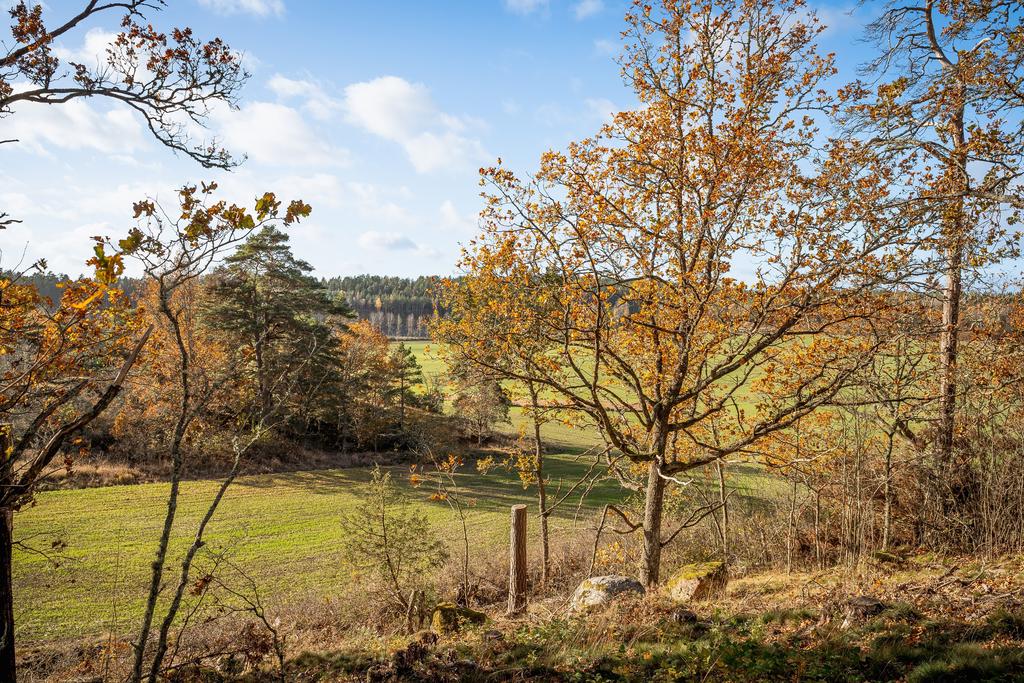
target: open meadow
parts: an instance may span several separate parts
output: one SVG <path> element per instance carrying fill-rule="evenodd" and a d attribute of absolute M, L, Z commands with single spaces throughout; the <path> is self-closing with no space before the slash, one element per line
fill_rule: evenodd
<path fill-rule="evenodd" d="M 56 556 L 59 567 L 40 554 L 20 553 L 14 566 L 18 635 L 26 644 L 127 633 L 136 626 L 142 606 L 142 591 L 166 504 L 167 483 L 146 484 L 41 492 L 36 505 L 16 515 L 17 536 L 44 548 L 57 541 L 67 544 Z M 369 479 L 369 469 L 356 467 L 239 477 L 229 490 L 206 534 L 207 552 L 227 551 L 234 562 L 254 579 L 270 605 L 281 606 L 298 600 L 343 600 L 353 580 L 339 553 L 340 515 L 359 504 L 359 490 Z M 473 505 L 468 514 L 474 561 L 504 563 L 509 530 L 509 506 L 523 502 L 535 509 L 535 488 L 524 489 L 515 473 L 501 466 L 479 475 L 470 462 L 455 476 Z M 590 466 L 584 454 L 594 442 L 594 434 L 552 423 L 544 428 L 551 453 L 545 463 L 552 496 L 572 485 Z M 605 479 L 592 487 L 582 501 L 576 493 L 553 515 L 552 530 L 554 541 L 592 539 L 597 514 L 606 503 L 623 501 L 627 495 L 613 479 Z M 430 490 L 410 486 L 408 467 L 391 467 L 393 477 L 408 500 L 424 511 L 455 553 L 461 531 L 453 513 L 445 503 L 429 500 Z M 218 487 L 218 480 L 185 481 L 171 553 L 178 557 L 191 540 L 190 533 Z M 729 482 L 741 496 L 752 498 L 779 493 L 779 481 L 752 468 L 743 468 Z M 426 376 L 444 373 L 444 364 L 425 342 L 406 342 L 415 352 Z M 512 423 L 503 428 L 512 434 L 524 420 L 513 408 Z M 531 518 L 530 533 L 531 552 L 536 551 L 536 522 Z"/>
<path fill-rule="evenodd" d="M 8 0 L 0 60 L 0 683 L 1014 683 L 1024 674 L 1024 0 L 892 0 L 489 0 L 485 2 L 301 2 L 297 0 Z"/>

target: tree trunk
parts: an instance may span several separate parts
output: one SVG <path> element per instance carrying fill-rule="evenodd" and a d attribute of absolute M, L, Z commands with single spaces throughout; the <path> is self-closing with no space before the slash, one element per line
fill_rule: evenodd
<path fill-rule="evenodd" d="M 158 599 L 162 589 L 163 575 L 172 531 L 177 511 L 177 504 L 184 463 L 181 449 L 188 423 L 192 400 L 190 376 L 191 355 L 186 344 L 178 316 L 170 307 L 171 294 L 161 281 L 160 298 L 160 310 L 167 320 L 174 335 L 179 360 L 178 379 L 182 390 L 176 422 L 169 450 L 172 466 L 170 489 L 167 500 L 164 521 L 155 556 L 151 566 L 151 574 L 143 620 L 138 633 L 138 640 L 134 645 L 135 653 L 132 672 L 129 679 L 132 683 L 142 682 L 145 656 Z"/>
<path fill-rule="evenodd" d="M 172 475 L 171 490 L 168 497 L 163 528 L 158 544 L 156 554 L 151 566 L 152 571 L 148 595 L 142 623 L 139 632 L 138 640 L 135 644 L 135 656 L 133 670 L 130 680 L 134 683 L 142 681 L 146 649 L 162 585 L 163 574 L 169 545 L 171 532 L 176 515 L 178 494 L 180 483 L 180 463 L 175 455 L 175 465 Z"/>
<path fill-rule="evenodd" d="M 159 679 L 164 658 L 168 648 L 168 635 L 180 607 L 184 592 L 188 586 L 191 567 L 196 554 L 205 544 L 203 538 L 207 525 L 213 517 L 225 493 L 237 475 L 241 455 L 241 451 L 236 451 L 232 469 L 220 486 L 198 527 L 194 540 L 182 560 L 180 580 L 171 602 L 166 612 L 160 629 L 150 670 L 149 680 L 154 683 Z"/>
<path fill-rule="evenodd" d="M 541 433 L 541 423 L 539 417 L 539 395 L 531 382 L 530 390 L 533 415 L 535 475 L 537 479 L 542 557 L 541 576 L 541 585 L 546 587 L 549 577 L 549 536 L 548 519 L 549 513 L 547 509 L 546 488 L 544 477 L 543 458 L 544 460 L 543 443 Z"/>
<path fill-rule="evenodd" d="M 663 511 L 664 494 L 666 482 L 660 475 L 660 461 L 656 459 L 650 463 L 648 481 L 646 490 L 643 529 L 644 540 L 642 558 L 642 583 L 649 588 L 655 587 L 659 581 L 660 562 L 662 546 L 661 539 L 661 530 Z"/>
<path fill-rule="evenodd" d="M 14 683 L 16 679 L 12 569 L 13 551 L 13 511 L 9 508 L 1 508 L 0 513 L 0 683 Z"/>
<path fill-rule="evenodd" d="M 518 614 L 526 607 L 527 580 L 526 535 L 527 507 L 524 505 L 516 505 L 511 507 L 509 590 L 507 612 L 511 615 Z"/>
<path fill-rule="evenodd" d="M 970 177 L 968 173 L 967 127 L 965 121 L 968 91 L 962 75 L 953 63 L 946 59 L 941 46 L 936 42 L 931 3 L 927 3 L 925 17 L 928 24 L 928 38 L 946 73 L 954 79 L 951 93 L 948 124 L 953 148 L 945 170 L 949 185 L 943 188 L 953 199 L 951 205 L 943 208 L 943 232 L 945 267 L 945 281 L 942 287 L 942 334 L 939 340 L 939 365 L 940 369 L 938 454 L 942 468 L 948 473 L 952 463 L 956 410 L 956 360 L 959 331 L 959 317 L 963 295 L 963 279 L 966 224 L 965 198 L 970 187 Z"/>
<path fill-rule="evenodd" d="M 892 490 L 891 480 L 892 476 L 892 458 L 894 443 L 894 435 L 890 431 L 887 435 L 887 448 L 885 457 L 884 486 L 883 530 L 882 535 L 882 551 L 888 551 L 890 540 L 891 518 Z"/>
<path fill-rule="evenodd" d="M 727 501 L 727 495 L 724 463 L 720 459 L 716 461 L 719 484 L 719 489 L 720 501 L 722 512 L 722 525 L 721 529 L 723 561 L 728 562 L 729 554 L 729 517 Z"/>
<path fill-rule="evenodd" d="M 792 484 L 792 491 L 790 505 L 787 534 L 786 551 L 786 571 L 788 575 L 792 572 L 793 564 L 793 552 L 797 490 L 797 482 L 794 477 Z"/>
<path fill-rule="evenodd" d="M 405 374 L 404 367 L 401 371 L 400 380 L 400 429 L 404 434 L 405 430 Z"/>
<path fill-rule="evenodd" d="M 264 336 L 261 334 L 257 340 L 255 346 L 256 371 L 259 397 L 258 396 L 260 414 L 259 421 L 261 421 L 269 414 L 270 398 L 270 394 L 266 375 L 266 371 L 264 359 Z"/>
<path fill-rule="evenodd" d="M 962 295 L 962 272 L 963 250 L 958 244 L 950 248 L 943 288 L 942 330 L 940 340 L 940 419 L 938 439 L 938 453 L 941 469 L 949 468 L 952 464 L 956 408 L 956 371 L 958 351 L 958 335 L 960 323 L 960 306 Z"/>
<path fill-rule="evenodd" d="M 814 522 L 814 539 L 816 567 L 819 571 L 823 568 L 822 559 L 820 537 L 820 523 L 821 501 L 821 493 L 819 489 L 814 490 L 815 499 Z"/>

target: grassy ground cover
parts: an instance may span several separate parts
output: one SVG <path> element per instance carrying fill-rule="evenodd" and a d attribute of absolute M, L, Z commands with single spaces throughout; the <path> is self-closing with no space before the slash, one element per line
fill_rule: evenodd
<path fill-rule="evenodd" d="M 17 552 L 14 570 L 18 635 L 23 644 L 97 635 L 112 629 L 116 634 L 130 630 L 138 620 L 151 557 L 163 518 L 167 484 L 156 483 L 40 493 L 37 505 L 15 515 L 15 536 L 33 547 L 48 548 L 55 539 L 67 543 L 56 569 L 40 554 Z M 350 468 L 241 477 L 229 491 L 207 533 L 210 550 L 229 549 L 236 563 L 252 574 L 271 601 L 278 604 L 310 596 L 327 599 L 343 596 L 350 587 L 348 572 L 340 560 L 340 513 L 359 503 L 358 489 L 369 477 L 368 469 Z M 474 551 L 491 556 L 502 552 L 508 536 L 508 505 L 534 502 L 534 489 L 524 490 L 516 474 L 499 467 L 482 476 L 468 465 L 458 477 L 475 504 L 468 514 Z M 572 485 L 590 464 L 579 456 L 598 440 L 594 433 L 552 422 L 544 429 L 552 454 L 545 465 L 553 493 Z M 598 482 L 581 506 L 574 496 L 559 510 L 552 525 L 555 537 L 570 529 L 589 532 L 602 505 L 622 500 L 625 494 L 614 480 Z M 191 540 L 190 536 L 219 482 L 202 480 L 185 482 L 172 547 L 172 557 L 178 557 Z M 454 515 L 444 503 L 427 501 L 429 491 L 409 489 L 407 472 L 398 467 L 393 475 L 411 500 L 422 506 L 442 534 L 454 544 L 459 533 Z M 759 498 L 778 488 L 779 481 L 754 466 L 730 471 L 730 484 L 746 497 Z M 411 342 L 427 376 L 443 373 L 445 364 L 425 342 Z M 516 410 L 506 430 L 516 432 L 525 422 Z"/>
<path fill-rule="evenodd" d="M 43 556 L 18 552 L 14 569 L 18 637 L 28 642 L 99 634 L 112 627 L 118 633 L 140 614 L 148 567 L 163 518 L 168 485 L 161 483 L 40 493 L 37 506 L 19 513 L 15 518 L 16 536 L 44 549 L 58 538 L 68 545 L 58 556 L 62 565 L 55 569 Z M 339 514 L 359 503 L 358 488 L 369 478 L 369 469 L 355 468 L 241 477 L 229 491 L 207 533 L 210 550 L 230 549 L 235 562 L 257 579 L 262 589 L 277 602 L 312 593 L 326 598 L 343 595 L 349 587 L 348 574 L 339 557 Z M 508 542 L 508 505 L 532 501 L 532 492 L 523 490 L 513 474 L 500 469 L 484 476 L 467 469 L 458 479 L 476 503 L 468 514 L 474 546 L 482 551 Z M 189 536 L 215 492 L 219 482 L 199 480 L 184 483 L 171 554 L 179 557 L 190 541 Z M 421 505 L 441 533 L 454 542 L 457 531 L 453 514 L 445 504 L 427 501 L 428 491 L 409 489 L 407 473 L 398 468 L 393 475 L 413 502 Z M 565 455 L 553 457 L 549 469 L 553 482 L 577 476 L 586 466 Z M 612 482 L 602 482 L 590 493 L 585 511 L 621 495 Z M 556 522 L 556 529 L 572 525 L 575 506 Z"/>

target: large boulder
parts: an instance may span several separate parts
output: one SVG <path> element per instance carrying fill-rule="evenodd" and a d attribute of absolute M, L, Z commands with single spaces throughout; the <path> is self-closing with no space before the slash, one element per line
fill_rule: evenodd
<path fill-rule="evenodd" d="M 433 613 L 431 623 L 432 630 L 439 635 L 448 635 L 458 633 L 465 625 L 476 625 L 483 624 L 486 620 L 486 615 L 481 612 L 449 602 L 437 604 Z"/>
<path fill-rule="evenodd" d="M 581 583 L 573 594 L 570 606 L 571 611 L 585 611 L 595 608 L 604 606 L 621 597 L 629 595 L 643 595 L 645 591 L 643 585 L 635 579 L 619 575 L 607 575 L 588 578 Z"/>
<path fill-rule="evenodd" d="M 678 569 L 665 584 L 665 591 L 672 600 L 679 602 L 686 602 L 706 599 L 724 592 L 728 579 L 728 573 L 725 563 L 717 561 L 685 565 Z"/>

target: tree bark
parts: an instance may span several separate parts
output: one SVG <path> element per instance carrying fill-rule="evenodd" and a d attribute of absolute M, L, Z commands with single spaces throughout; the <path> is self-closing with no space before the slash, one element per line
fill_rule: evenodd
<path fill-rule="evenodd" d="M 13 511 L 9 508 L 1 508 L 0 513 L 0 683 L 14 683 L 16 679 L 16 668 L 14 626 L 12 569 L 13 551 L 13 538 L 12 533 Z"/>
<path fill-rule="evenodd" d="M 716 461 L 719 484 L 720 501 L 722 512 L 722 525 L 721 529 L 722 537 L 722 545 L 723 561 L 728 563 L 729 557 L 729 519 L 725 472 L 725 464 L 720 460 Z"/>
<path fill-rule="evenodd" d="M 960 307 L 962 296 L 962 274 L 963 248 L 958 244 L 954 244 L 949 250 L 942 296 L 943 301 L 942 320 L 942 328 L 940 340 L 940 419 L 938 439 L 938 453 L 941 467 L 946 468 L 952 466 L 957 396 L 956 392 L 958 345 L 958 336 L 960 324 Z"/>
<path fill-rule="evenodd" d="M 793 566 L 793 550 L 795 523 L 795 519 L 797 492 L 797 482 L 794 476 L 792 483 L 792 489 L 788 522 L 786 549 L 786 570 L 787 574 L 791 574 Z"/>
<path fill-rule="evenodd" d="M 129 679 L 133 683 L 142 682 L 145 655 L 158 600 L 161 591 L 165 564 L 173 525 L 176 517 L 178 497 L 184 464 L 181 449 L 188 423 L 192 400 L 190 377 L 190 366 L 191 356 L 182 331 L 178 316 L 170 308 L 171 293 L 161 281 L 160 298 L 161 312 L 169 323 L 174 336 L 180 364 L 178 376 L 182 392 L 169 451 L 171 455 L 172 468 L 170 489 L 167 500 L 164 522 L 151 569 L 151 574 L 145 610 L 137 641 L 134 645 L 135 653 L 132 672 Z"/>
<path fill-rule="evenodd" d="M 546 586 L 549 579 L 549 532 L 546 485 L 544 479 L 544 460 L 543 443 L 541 433 L 541 422 L 539 416 L 540 405 L 538 392 L 531 381 L 529 388 L 533 413 L 534 451 L 535 475 L 537 479 L 542 557 L 541 580 L 541 585 Z"/>
<path fill-rule="evenodd" d="M 643 529 L 644 541 L 642 559 L 642 583 L 649 588 L 655 587 L 659 581 L 660 563 L 662 546 L 661 539 L 661 530 L 663 511 L 664 494 L 666 483 L 660 474 L 660 462 L 656 459 L 650 462 L 648 481 L 646 490 Z"/>
<path fill-rule="evenodd" d="M 888 551 L 890 542 L 891 517 L 892 497 L 892 459 L 894 444 L 894 435 L 891 431 L 887 433 L 887 448 L 885 457 L 884 486 L 883 528 L 882 539 L 882 551 Z"/>
<path fill-rule="evenodd" d="M 513 615 L 522 612 L 526 604 L 527 580 L 526 535 L 527 505 L 516 505 L 511 507 L 510 552 L 510 568 L 509 579 L 508 614 Z"/>

